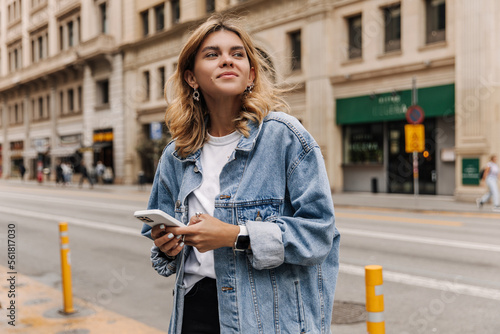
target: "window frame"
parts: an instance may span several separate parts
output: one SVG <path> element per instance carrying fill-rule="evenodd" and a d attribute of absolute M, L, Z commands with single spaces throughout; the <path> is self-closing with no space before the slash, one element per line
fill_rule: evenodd
<path fill-rule="evenodd" d="M 363 19 L 362 13 L 346 17 L 348 40 L 348 60 L 362 59 L 363 55 L 363 47 L 362 43 L 363 27 L 362 19 Z M 359 29 L 356 30 L 355 23 L 359 19 Z M 359 34 L 359 46 L 354 44 L 357 44 L 357 37 Z"/>

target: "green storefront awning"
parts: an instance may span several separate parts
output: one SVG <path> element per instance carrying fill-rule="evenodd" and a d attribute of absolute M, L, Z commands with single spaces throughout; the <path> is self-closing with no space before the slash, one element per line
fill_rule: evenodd
<path fill-rule="evenodd" d="M 367 123 L 386 121 L 404 120 L 406 117 L 406 109 L 411 106 L 412 98 L 412 90 L 403 90 L 394 92 L 340 99 L 336 100 L 336 120 L 337 124 L 344 124 Z M 454 115 L 455 111 L 455 91 L 454 84 L 444 85 L 417 89 L 418 93 L 418 104 L 424 111 L 425 117 L 433 117 Z"/>

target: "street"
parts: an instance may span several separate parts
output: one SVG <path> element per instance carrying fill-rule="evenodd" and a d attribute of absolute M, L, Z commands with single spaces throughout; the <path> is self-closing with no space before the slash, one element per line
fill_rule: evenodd
<path fill-rule="evenodd" d="M 457 212 L 417 211 L 348 206 L 336 206 L 336 222 L 341 234 L 340 271 L 336 294 L 336 303 L 352 306 L 365 304 L 364 266 L 371 264 L 382 265 L 384 274 L 385 325 L 387 333 L 409 334 L 418 333 L 498 333 L 500 326 L 500 279 L 500 215 L 486 211 Z M 166 332 L 171 310 L 173 279 L 160 277 L 151 267 L 148 255 L 152 242 L 138 234 L 142 224 L 132 216 L 133 211 L 146 208 L 149 192 L 130 187 L 111 186 L 79 189 L 75 186 L 64 188 L 5 182 L 0 185 L 0 229 L 1 253 L 0 268 L 7 267 L 7 243 L 9 226 L 15 225 L 17 272 L 53 288 L 61 289 L 58 222 L 68 221 L 74 296 L 97 306 L 136 320 Z M 333 334 L 366 333 L 366 324 L 363 319 L 349 322 L 350 313 L 334 316 Z M 0 302 L 8 303 L 3 278 Z M 23 318 L 23 312 L 19 310 L 18 318 Z"/>

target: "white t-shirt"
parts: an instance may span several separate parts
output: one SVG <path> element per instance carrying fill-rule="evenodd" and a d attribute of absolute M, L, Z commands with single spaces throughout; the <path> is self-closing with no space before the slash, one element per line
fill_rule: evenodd
<path fill-rule="evenodd" d="M 499 169 L 498 165 L 495 163 L 491 161 L 486 165 L 490 168 L 487 178 L 488 177 L 492 177 L 496 179 L 498 177 Z"/>
<path fill-rule="evenodd" d="M 208 140 L 204 145 L 201 151 L 202 181 L 201 186 L 188 196 L 189 213 L 189 217 L 194 216 L 196 212 L 202 212 L 213 216 L 215 207 L 215 198 L 220 192 L 220 183 L 219 176 L 224 166 L 235 149 L 242 134 L 234 132 L 226 136 L 220 137 L 215 137 L 208 135 Z M 187 288 L 186 293 L 200 280 L 205 277 L 216 278 L 215 273 L 213 251 L 208 251 L 204 253 L 200 253 L 195 247 L 185 262 L 185 269 L 184 284 Z"/>

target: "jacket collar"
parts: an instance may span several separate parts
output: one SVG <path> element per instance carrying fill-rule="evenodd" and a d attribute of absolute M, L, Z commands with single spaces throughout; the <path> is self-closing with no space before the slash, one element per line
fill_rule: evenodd
<path fill-rule="evenodd" d="M 255 122 L 249 122 L 248 126 L 251 134 L 247 137 L 242 136 L 240 140 L 237 145 L 236 150 L 245 151 L 250 152 L 255 146 L 255 144 L 262 127 L 263 122 L 259 124 Z M 189 155 L 185 158 L 180 157 L 175 150 L 172 154 L 176 159 L 182 162 L 189 161 L 195 162 L 200 158 L 201 152 L 201 148 L 195 152 Z"/>

